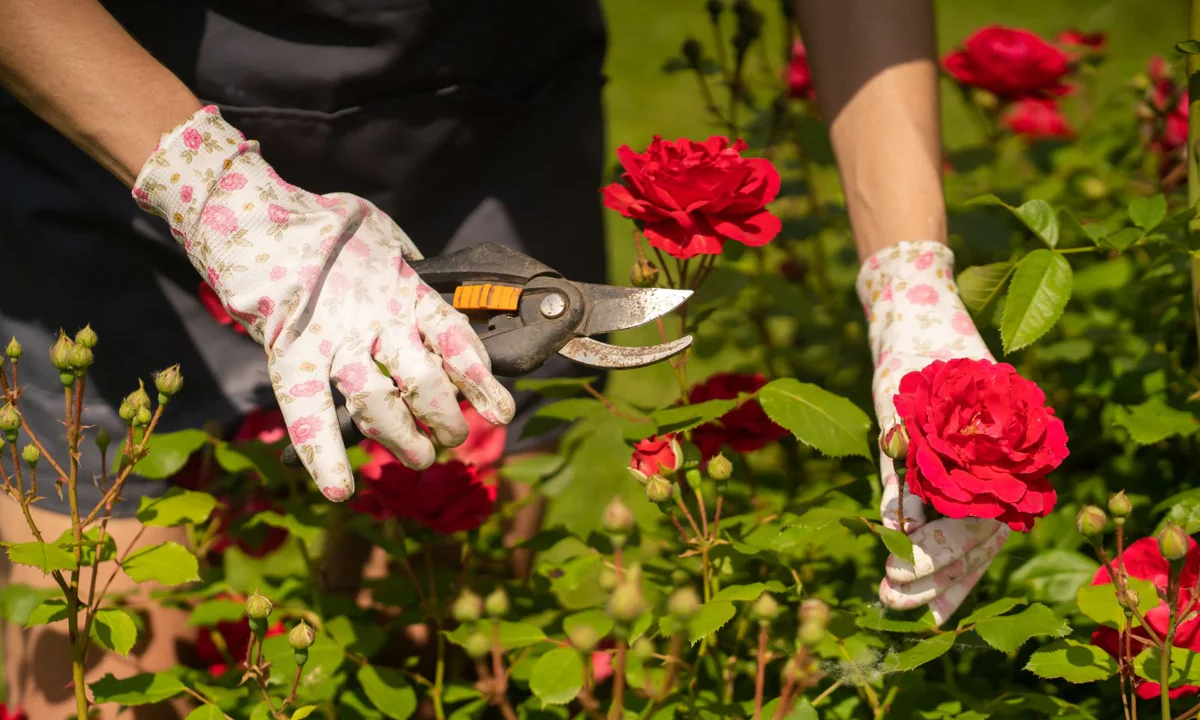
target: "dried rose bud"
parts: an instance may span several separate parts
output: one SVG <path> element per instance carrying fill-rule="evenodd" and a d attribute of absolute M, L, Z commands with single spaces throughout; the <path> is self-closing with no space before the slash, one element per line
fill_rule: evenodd
<path fill-rule="evenodd" d="M 75 344 L 64 334 L 60 331 L 59 338 L 50 350 L 50 358 L 52 366 L 57 370 L 64 372 L 72 370 L 70 359 L 70 353 Z"/>
<path fill-rule="evenodd" d="M 909 448 L 909 437 L 904 425 L 903 421 L 898 421 L 888 427 L 880 434 L 880 449 L 885 456 L 894 459 L 906 459 Z"/>
<path fill-rule="evenodd" d="M 1159 533 L 1157 538 L 1161 555 L 1170 562 L 1182 560 L 1188 553 L 1190 539 L 1185 531 L 1178 525 L 1172 522 L 1167 522 Z"/>
<path fill-rule="evenodd" d="M 1086 538 L 1096 538 L 1103 534 L 1107 525 L 1107 516 L 1102 509 L 1093 505 L 1086 505 L 1077 512 L 1076 523 L 1078 531 Z"/>
<path fill-rule="evenodd" d="M 599 640 L 598 632 L 592 626 L 585 623 L 579 623 L 571 627 L 566 634 L 572 646 L 581 651 L 589 651 L 595 648 Z"/>
<path fill-rule="evenodd" d="M 22 459 L 28 464 L 30 468 L 35 468 L 41 456 L 41 453 L 37 446 L 28 443 L 22 450 Z"/>
<path fill-rule="evenodd" d="M 619 496 L 615 496 L 605 508 L 602 517 L 602 525 L 605 531 L 613 535 L 625 535 L 633 528 L 634 518 L 632 513 Z"/>
<path fill-rule="evenodd" d="M 261 619 L 267 618 L 271 613 L 273 609 L 271 601 L 256 590 L 253 594 L 249 596 L 245 602 L 245 609 L 246 613 L 250 618 Z"/>
<path fill-rule="evenodd" d="M 469 590 L 464 590 L 455 601 L 452 608 L 452 614 L 456 621 L 463 623 L 476 621 L 481 618 L 483 611 L 483 599 L 477 594 Z"/>
<path fill-rule="evenodd" d="M 656 475 L 649 478 L 646 485 L 647 496 L 650 501 L 657 504 L 661 504 L 671 500 L 674 494 L 674 485 L 664 477 L 659 475 Z"/>
<path fill-rule="evenodd" d="M 720 481 L 726 480 L 731 476 L 733 468 L 731 461 L 725 458 L 723 454 L 719 453 L 708 462 L 707 469 L 708 474 L 713 480 Z"/>
<path fill-rule="evenodd" d="M 1108 506 L 1110 514 L 1116 519 L 1122 520 L 1130 515 L 1133 506 L 1123 490 L 1110 497 Z"/>
<path fill-rule="evenodd" d="M 159 400 L 160 404 L 164 404 L 181 390 L 183 384 L 183 380 L 180 370 L 180 366 L 176 364 L 160 372 L 155 375 L 155 386 L 159 394 Z"/>
<path fill-rule="evenodd" d="M 14 336 L 7 345 L 5 350 L 6 354 L 11 360 L 15 361 L 19 359 L 23 353 L 23 349 L 21 345 Z"/>
<path fill-rule="evenodd" d="M 485 611 L 489 617 L 496 618 L 500 618 L 507 615 L 511 608 L 509 598 L 503 588 L 496 588 L 493 592 L 488 595 L 485 601 Z"/>
<path fill-rule="evenodd" d="M 98 337 L 95 331 L 89 325 L 78 331 L 75 337 L 75 344 L 85 347 L 89 349 L 94 349 L 98 343 Z"/>
<path fill-rule="evenodd" d="M 701 598 L 695 589 L 691 587 L 684 587 L 677 590 L 668 598 L 667 609 L 671 616 L 679 620 L 688 620 L 696 615 L 700 610 L 702 606 Z"/>
<path fill-rule="evenodd" d="M 752 616 L 761 623 L 769 623 L 778 617 L 780 610 L 780 606 L 773 596 L 769 593 L 763 593 L 755 602 L 751 608 Z"/>

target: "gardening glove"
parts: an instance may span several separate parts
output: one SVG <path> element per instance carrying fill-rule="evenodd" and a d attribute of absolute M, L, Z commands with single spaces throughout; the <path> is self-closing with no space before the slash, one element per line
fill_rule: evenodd
<path fill-rule="evenodd" d="M 894 400 L 902 376 L 922 369 L 932 361 L 958 358 L 993 359 L 958 295 L 953 273 L 954 253 L 945 245 L 931 241 L 903 242 L 875 253 L 864 262 L 855 285 L 869 323 L 869 337 L 874 363 L 873 399 L 878 421 L 885 431 L 897 422 Z M 1010 530 L 1005 524 L 989 519 L 939 519 L 927 523 L 920 498 L 900 485 L 892 459 L 881 453 L 880 464 L 883 492 L 880 510 L 885 527 L 906 531 L 913 545 L 915 564 L 891 555 L 886 562 L 886 575 L 880 586 L 880 598 L 886 606 L 900 610 L 929 605 L 939 626 L 960 606 L 1006 541 Z M 898 506 L 902 506 L 904 528 L 898 516 Z"/>
<path fill-rule="evenodd" d="M 343 192 L 317 196 L 284 181 L 260 155 L 259 146 L 223 120 L 216 107 L 209 106 L 163 136 L 135 182 L 133 194 L 142 209 L 165 218 L 190 259 L 229 311 L 266 350 L 269 375 L 292 441 L 307 469 L 326 498 L 339 503 L 353 494 L 354 480 L 336 417 L 331 381 L 345 397 L 352 418 L 365 435 L 382 443 L 406 465 L 418 470 L 434 463 L 435 447 L 416 422 L 423 422 L 439 445 L 454 447 L 465 441 L 469 428 L 455 396 L 458 389 L 490 423 L 511 422 L 515 409 L 512 397 L 491 374 L 489 357 L 468 321 L 419 278 L 407 262 L 422 257 L 407 235 L 384 213 L 364 199 Z"/>

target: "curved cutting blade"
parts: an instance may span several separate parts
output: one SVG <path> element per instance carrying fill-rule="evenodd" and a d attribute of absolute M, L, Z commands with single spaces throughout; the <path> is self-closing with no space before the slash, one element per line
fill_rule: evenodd
<path fill-rule="evenodd" d="M 557 353 L 575 362 L 589 367 L 609 369 L 632 369 L 646 366 L 665 360 L 678 354 L 690 346 L 693 338 L 689 335 L 667 343 L 653 346 L 626 347 L 608 344 L 585 337 L 576 337 L 566 343 Z"/>
<path fill-rule="evenodd" d="M 577 283 L 589 303 L 588 314 L 578 331 L 580 335 L 592 336 L 637 327 L 669 313 L 691 297 L 693 291 L 659 288 L 633 288 L 584 283 Z"/>

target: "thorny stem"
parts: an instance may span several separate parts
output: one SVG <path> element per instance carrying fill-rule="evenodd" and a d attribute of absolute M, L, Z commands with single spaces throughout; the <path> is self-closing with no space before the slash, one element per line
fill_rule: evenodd
<path fill-rule="evenodd" d="M 1131 605 L 1130 608 L 1141 625 L 1146 631 L 1153 645 L 1159 648 L 1163 648 L 1163 641 L 1154 630 L 1154 629 L 1147 624 L 1144 617 L 1140 611 L 1135 605 Z M 1114 585 L 1115 585 L 1118 574 L 1102 546 L 1096 548 L 1101 561 L 1109 572 L 1110 578 L 1114 578 Z"/>
<path fill-rule="evenodd" d="M 796 680 L 794 674 L 789 674 L 785 681 L 784 686 L 782 689 L 780 699 L 773 716 L 773 720 L 781 720 L 786 714 L 791 703 L 796 684 Z"/>
<path fill-rule="evenodd" d="M 624 412 L 619 408 L 608 398 L 601 393 L 589 383 L 584 383 L 582 387 L 591 396 L 601 402 L 610 413 L 616 416 L 629 421 L 643 424 L 652 422 L 650 418 L 637 416 Z"/>
<path fill-rule="evenodd" d="M 822 692 L 812 701 L 811 705 L 816 706 L 825 700 L 845 682 L 845 678 L 840 678 Z"/>
<path fill-rule="evenodd" d="M 65 417 L 67 424 L 69 474 L 67 487 L 73 535 L 75 567 L 70 573 L 70 590 L 67 596 L 68 635 L 72 646 L 72 664 L 75 696 L 78 716 L 85 719 L 88 715 L 88 703 L 84 678 L 86 647 L 86 626 L 90 625 L 90 618 L 85 613 L 85 634 L 80 635 L 79 618 L 80 603 L 79 592 L 79 579 L 82 562 L 82 526 L 80 518 L 77 487 L 79 462 L 78 445 L 79 428 L 74 407 L 82 403 L 83 378 L 79 378 L 73 387 L 64 388 Z M 79 402 L 73 403 L 73 389 Z"/>
<path fill-rule="evenodd" d="M 123 469 L 98 504 L 82 522 L 82 528 L 90 525 L 104 508 L 114 502 L 118 498 L 126 480 L 130 475 L 136 463 L 135 457 L 139 459 L 144 455 L 150 438 L 163 413 L 163 407 L 161 403 L 156 409 L 149 424 L 143 433 L 142 438 L 130 459 L 130 464 Z M 132 444 L 127 438 L 127 444 Z M 132 436 L 132 427 L 129 434 Z"/>
<path fill-rule="evenodd" d="M 429 582 L 429 590 L 430 604 L 427 609 L 433 616 L 435 622 L 437 634 L 437 654 L 434 685 L 430 692 L 435 714 L 436 720 L 445 720 L 445 714 L 442 697 L 444 690 L 445 668 L 445 643 L 443 629 L 443 620 L 441 604 L 438 600 L 438 596 L 436 580 L 431 552 L 425 551 L 426 566 Z M 499 645 L 497 621 L 495 628 L 495 645 Z"/>
<path fill-rule="evenodd" d="M 626 681 L 627 655 L 627 641 L 623 638 L 617 642 L 616 662 L 614 666 L 613 683 L 613 696 L 609 714 L 609 720 L 622 720 L 624 713 L 624 697 Z"/>
<path fill-rule="evenodd" d="M 699 538 L 704 537 L 692 514 L 684 502 L 681 495 L 677 493 L 674 496 L 678 505 L 683 511 L 696 537 Z"/>
<path fill-rule="evenodd" d="M 767 648 L 769 637 L 769 623 L 760 622 L 755 683 L 755 692 L 753 720 L 760 720 L 762 712 L 766 665 L 767 661 Z"/>
<path fill-rule="evenodd" d="M 1177 563 L 1172 564 L 1167 590 L 1167 595 L 1169 614 L 1169 624 L 1160 657 L 1159 677 L 1162 720 L 1171 720 L 1170 689 L 1171 650 L 1177 626 L 1179 570 L 1181 569 Z"/>

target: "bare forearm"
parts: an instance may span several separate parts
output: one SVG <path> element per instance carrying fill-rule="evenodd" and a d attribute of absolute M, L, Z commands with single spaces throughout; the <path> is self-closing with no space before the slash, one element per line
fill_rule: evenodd
<path fill-rule="evenodd" d="M 18 99 L 130 187 L 146 159 L 150 156 L 161 134 L 188 118 L 202 105 L 188 88 L 134 41 L 96 0 L 0 0 L 0 83 Z"/>
<path fill-rule="evenodd" d="M 946 221 L 941 179 L 942 163 L 933 0 L 793 0 L 812 67 L 818 102 L 827 120 L 846 195 L 849 213 L 860 257 L 905 240 L 929 239 L 946 242 Z"/>

